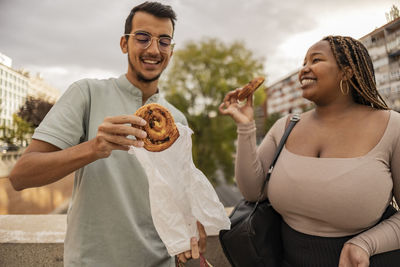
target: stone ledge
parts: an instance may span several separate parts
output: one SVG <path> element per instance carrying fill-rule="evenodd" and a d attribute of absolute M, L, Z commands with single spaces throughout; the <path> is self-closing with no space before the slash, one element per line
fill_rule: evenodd
<path fill-rule="evenodd" d="M 25 266 L 42 266 L 44 267 L 63 266 L 63 243 L 65 238 L 66 222 L 66 215 L 0 215 L 0 266 L 14 267 Z M 218 236 L 209 236 L 207 239 L 207 250 L 205 254 L 206 259 L 215 267 L 221 267 L 230 266 L 224 255 L 220 246 Z M 193 260 L 184 265 L 187 267 L 192 267 L 199 266 L 199 260 Z M 228 214 L 231 210 L 227 209 Z"/>
<path fill-rule="evenodd" d="M 53 244 L 56 243 L 63 243 L 65 238 L 66 222 L 66 215 L 0 215 L 0 244 L 9 243 L 17 244 L 38 243 L 42 243 L 44 244 L 49 243 Z"/>
<path fill-rule="evenodd" d="M 15 267 L 35 266 L 48 267 L 63 267 L 63 243 L 29 243 L 24 244 L 22 243 L 0 243 L 0 266 Z"/>

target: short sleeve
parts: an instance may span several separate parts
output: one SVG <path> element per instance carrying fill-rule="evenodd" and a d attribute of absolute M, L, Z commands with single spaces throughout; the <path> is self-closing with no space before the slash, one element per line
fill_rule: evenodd
<path fill-rule="evenodd" d="M 56 103 L 48 113 L 40 124 L 36 129 L 32 138 L 46 142 L 63 149 L 79 144 L 86 138 L 86 125 L 88 114 L 88 107 L 90 103 L 89 91 L 87 86 L 83 90 L 81 86 L 85 84 L 73 83 Z"/>

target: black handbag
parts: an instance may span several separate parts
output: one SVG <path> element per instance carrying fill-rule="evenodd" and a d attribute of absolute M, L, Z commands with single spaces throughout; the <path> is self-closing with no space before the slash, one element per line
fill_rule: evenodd
<path fill-rule="evenodd" d="M 243 199 L 236 205 L 230 216 L 231 224 L 231 229 L 220 231 L 219 236 L 220 242 L 226 257 L 233 267 L 280 267 L 283 255 L 281 235 L 281 226 L 282 218 L 273 208 L 268 199 L 260 201 L 263 197 L 265 187 L 270 178 L 271 173 L 288 136 L 300 117 L 296 114 L 291 117 L 290 122 L 283 135 L 262 186 L 257 202 L 250 202 Z"/>

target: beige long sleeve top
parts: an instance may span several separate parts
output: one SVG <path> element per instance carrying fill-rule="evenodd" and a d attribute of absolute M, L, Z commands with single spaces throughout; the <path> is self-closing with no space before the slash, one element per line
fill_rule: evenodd
<path fill-rule="evenodd" d="M 370 256 L 380 253 L 400 248 L 400 212 L 374 226 L 378 221 L 394 195 L 398 203 L 400 198 L 400 114 L 390 110 L 390 117 L 386 130 L 377 145 L 364 156 L 352 158 L 319 158 L 303 156 L 292 153 L 284 147 L 272 173 L 266 192 L 273 206 L 282 216 L 284 221 L 295 230 L 307 234 L 328 237 L 337 237 L 358 234 L 348 242 L 358 245 L 368 252 Z M 254 201 L 258 196 L 261 184 L 265 177 L 285 128 L 286 118 L 279 119 L 267 134 L 257 149 L 255 136 L 256 128 L 254 122 L 238 125 L 238 144 L 235 173 L 237 182 L 240 190 L 246 199 Z"/>

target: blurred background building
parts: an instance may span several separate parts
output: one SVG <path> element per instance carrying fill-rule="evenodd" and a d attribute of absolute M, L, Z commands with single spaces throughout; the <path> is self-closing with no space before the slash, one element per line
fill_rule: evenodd
<path fill-rule="evenodd" d="M 23 153 L 24 147 L 17 146 L 12 143 L 8 143 L 3 140 L 0 152 L 0 214 L 41 214 L 53 212 L 62 205 L 66 206 L 72 191 L 73 178 L 71 174 L 65 179 L 51 185 L 38 188 L 31 188 L 17 193 L 12 187 L 7 177 L 10 171 L 19 157 Z M 60 91 L 46 82 L 39 74 L 32 76 L 27 70 L 17 70 L 12 67 L 12 59 L 4 54 L 0 53 L 0 126 L 3 131 L 0 132 L 2 139 L 7 132 L 3 130 L 13 128 L 13 113 L 14 115 L 30 96 L 51 103 L 55 103 L 61 95 Z"/>
<path fill-rule="evenodd" d="M 61 92 L 44 81 L 40 74 L 37 74 L 33 76 L 27 71 L 23 70 L 17 70 L 12 68 L 12 59 L 0 52 L 0 125 L 11 126 L 13 120 L 12 116 L 25 101 L 28 96 L 32 96 L 53 103 L 60 97 Z"/>

